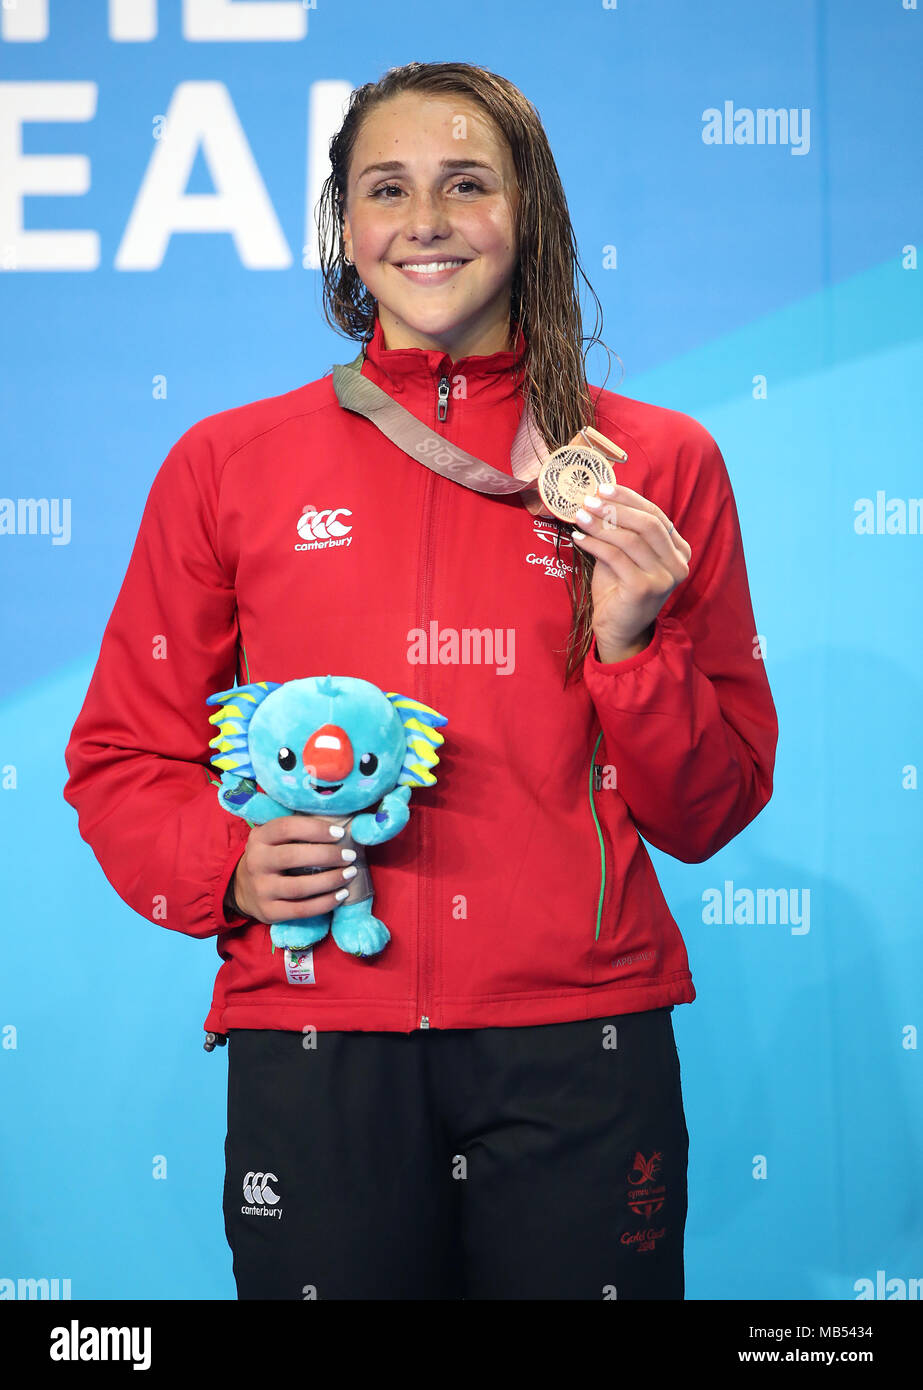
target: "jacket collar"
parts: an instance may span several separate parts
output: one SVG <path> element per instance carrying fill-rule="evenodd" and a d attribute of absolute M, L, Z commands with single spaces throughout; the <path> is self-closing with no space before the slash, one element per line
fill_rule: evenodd
<path fill-rule="evenodd" d="M 492 405 L 518 394 L 523 377 L 523 360 L 527 343 L 521 326 L 516 323 L 515 348 L 489 354 L 467 356 L 455 361 L 447 354 L 437 349 L 409 348 L 386 349 L 383 345 L 383 336 L 380 318 L 376 315 L 372 339 L 365 344 L 364 375 L 390 394 L 403 395 L 408 409 L 412 401 L 428 409 L 436 399 L 439 379 L 444 375 L 449 378 L 453 404 L 474 399 L 478 405 Z M 454 393 L 454 378 L 465 378 L 465 395 L 459 398 Z"/>

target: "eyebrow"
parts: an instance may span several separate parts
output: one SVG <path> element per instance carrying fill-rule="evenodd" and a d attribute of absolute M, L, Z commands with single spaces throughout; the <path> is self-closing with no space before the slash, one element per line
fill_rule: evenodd
<path fill-rule="evenodd" d="M 440 162 L 440 168 L 444 170 L 472 168 L 480 168 L 492 172 L 496 172 L 493 166 L 487 162 L 476 159 L 459 159 L 445 159 Z M 368 166 L 357 175 L 357 182 L 368 174 L 375 172 L 390 172 L 403 171 L 406 167 L 402 161 L 393 160 L 373 164 Z"/>

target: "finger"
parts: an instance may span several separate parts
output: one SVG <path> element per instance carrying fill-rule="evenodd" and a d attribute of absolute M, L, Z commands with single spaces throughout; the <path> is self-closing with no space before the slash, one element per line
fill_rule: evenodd
<path fill-rule="evenodd" d="M 306 853 L 305 842 L 284 842 L 272 856 L 273 871 L 279 873 L 294 869 L 321 867 L 331 867 L 345 862 L 342 858 L 342 850 L 339 844 L 312 844 L 307 851 L 308 857 L 307 862 L 305 857 Z"/>
<path fill-rule="evenodd" d="M 337 869 L 300 872 L 294 871 L 277 882 L 273 882 L 269 890 L 274 900 L 299 901 L 336 892 L 349 884 L 350 880 L 343 877 L 343 872 L 347 865 Z"/>
<path fill-rule="evenodd" d="M 343 837 L 331 834 L 331 824 L 319 817 L 308 814 L 292 814 L 294 815 L 276 817 L 265 823 L 264 829 L 266 830 L 265 842 L 276 845 L 293 842 L 333 843 Z"/>
<path fill-rule="evenodd" d="M 611 508 L 604 505 L 602 516 L 594 516 L 589 523 L 578 517 L 579 525 L 583 532 L 602 542 L 618 547 L 633 559 L 639 569 L 654 579 L 663 569 L 675 583 L 687 576 L 688 568 L 683 557 L 671 543 L 658 520 L 645 512 L 636 509 L 630 526 L 623 525 L 626 511 L 633 510 L 622 506 Z M 618 513 L 618 523 L 612 525 L 611 511 Z"/>
<path fill-rule="evenodd" d="M 297 919 L 321 916 L 340 906 L 343 900 L 337 899 L 335 892 L 328 892 L 300 900 L 292 900 L 280 898 L 271 899 L 267 906 L 269 923 L 289 922 Z"/>
<path fill-rule="evenodd" d="M 620 509 L 625 509 L 626 519 L 630 510 L 639 511 L 654 516 L 662 525 L 664 532 L 687 560 L 691 557 L 691 548 L 688 543 L 681 535 L 669 517 L 652 501 L 623 484 L 616 484 L 612 494 L 603 495 L 597 491 L 600 500 L 607 504 L 617 504 Z"/>
<path fill-rule="evenodd" d="M 617 526 L 637 531 L 647 539 L 652 548 L 666 560 L 675 550 L 685 561 L 691 557 L 691 548 L 688 543 L 675 528 L 670 529 L 672 523 L 661 514 L 658 516 L 645 509 L 629 503 L 621 502 L 616 506 L 611 503 Z"/>
<path fill-rule="evenodd" d="M 636 587 L 641 576 L 648 580 L 656 579 L 656 565 L 654 572 L 641 568 L 629 554 L 616 542 L 599 539 L 595 536 L 584 534 L 582 538 L 578 536 L 573 536 L 574 545 L 582 551 L 595 556 L 597 560 L 609 567 L 619 580 L 631 589 Z"/>

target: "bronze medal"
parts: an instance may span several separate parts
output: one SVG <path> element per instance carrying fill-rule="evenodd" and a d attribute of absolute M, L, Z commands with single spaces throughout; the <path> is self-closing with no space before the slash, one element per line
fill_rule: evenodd
<path fill-rule="evenodd" d="M 541 466 L 537 482 L 542 501 L 553 514 L 563 521 L 573 523 L 586 495 L 593 495 L 600 484 L 616 485 L 615 473 L 609 461 L 599 451 L 582 446 L 576 447 L 568 445 L 549 456 Z"/>
<path fill-rule="evenodd" d="M 567 445 L 553 452 L 542 464 L 537 480 L 538 489 L 545 507 L 562 521 L 573 523 L 586 495 L 593 495 L 600 484 L 616 485 L 616 476 L 606 454 L 621 461 L 627 460 L 627 453 L 591 426 L 584 426 Z"/>

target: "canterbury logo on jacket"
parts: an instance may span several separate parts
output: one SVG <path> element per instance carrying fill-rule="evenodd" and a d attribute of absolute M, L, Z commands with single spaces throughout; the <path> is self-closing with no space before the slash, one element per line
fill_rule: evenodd
<path fill-rule="evenodd" d="M 616 478 L 659 505 L 693 547 L 689 575 L 664 604 L 650 646 L 626 661 L 601 664 L 593 646 L 577 680 L 562 688 L 571 603 L 550 527 L 515 499 L 490 498 L 434 473 L 387 440 L 369 420 L 338 405 L 329 375 L 295 390 L 206 417 L 183 434 L 157 472 L 85 701 L 68 743 L 66 799 L 79 812 L 79 827 L 117 893 L 143 917 L 189 936 L 214 936 L 222 962 L 205 1028 L 394 1030 L 541 1024 L 658 1008 L 695 999 L 686 950 L 639 835 L 683 862 L 705 861 L 741 831 L 771 798 L 778 721 L 758 645 L 735 504 L 722 455 L 706 429 L 684 414 L 599 390 L 596 426 L 629 454 Z M 358 677 L 421 701 L 448 717 L 436 786 L 413 791 L 409 824 L 394 840 L 368 850 L 378 916 L 393 937 L 379 957 L 348 957 L 327 939 L 315 947 L 308 983 L 289 983 L 282 949 L 272 952 L 267 924 L 223 917 L 223 897 L 250 830 L 217 803 L 206 697 L 238 681 L 284 680 L 328 674 Z M 521 411 L 521 329 L 514 350 L 453 361 L 439 350 L 384 349 L 378 321 L 363 372 L 429 427 L 509 475 L 509 450 Z M 442 379 L 450 386 L 443 420 L 437 411 Z M 563 563 L 575 563 L 569 538 L 560 544 Z"/>

